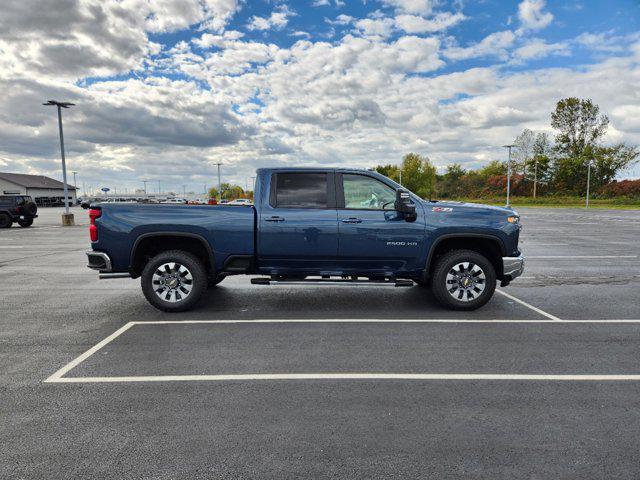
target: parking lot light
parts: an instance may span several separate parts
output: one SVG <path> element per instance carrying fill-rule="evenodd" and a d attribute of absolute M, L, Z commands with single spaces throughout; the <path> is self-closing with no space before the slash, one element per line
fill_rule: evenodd
<path fill-rule="evenodd" d="M 49 102 L 42 104 L 46 106 L 56 106 L 58 115 L 60 144 L 63 174 L 63 185 L 65 212 L 62 216 L 62 226 L 74 226 L 74 218 L 73 214 L 69 212 L 68 190 L 66 168 L 63 133 L 61 109 L 64 108 L 68 108 L 75 105 L 75 104 L 68 102 L 60 102 L 53 100 L 47 100 Z"/>
<path fill-rule="evenodd" d="M 511 152 L 513 147 L 516 147 L 516 145 L 511 144 L 509 145 L 503 145 L 503 148 L 507 148 L 508 150 L 507 176 L 506 207 L 510 207 L 510 188 L 511 166 Z"/>

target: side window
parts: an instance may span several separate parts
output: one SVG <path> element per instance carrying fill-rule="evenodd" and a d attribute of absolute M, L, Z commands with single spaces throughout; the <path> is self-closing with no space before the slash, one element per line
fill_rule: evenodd
<path fill-rule="evenodd" d="M 376 179 L 364 175 L 344 174 L 343 180 L 345 203 L 345 208 L 350 209 L 394 209 L 395 198 L 396 198 L 395 190 Z"/>
<path fill-rule="evenodd" d="M 326 173 L 277 173 L 277 178 L 275 206 L 287 208 L 327 208 L 328 204 L 328 182 Z"/>

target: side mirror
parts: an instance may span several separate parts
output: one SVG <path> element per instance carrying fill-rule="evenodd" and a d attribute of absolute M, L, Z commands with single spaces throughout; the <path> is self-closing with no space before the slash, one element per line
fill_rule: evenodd
<path fill-rule="evenodd" d="M 416 210 L 416 205 L 412 200 L 409 192 L 403 189 L 398 189 L 396 192 L 395 210 L 405 216 L 406 221 L 415 221 L 417 217 Z"/>

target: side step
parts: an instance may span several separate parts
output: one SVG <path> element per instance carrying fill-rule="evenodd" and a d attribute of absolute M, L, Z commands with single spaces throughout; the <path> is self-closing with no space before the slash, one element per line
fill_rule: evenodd
<path fill-rule="evenodd" d="M 334 286 L 338 285 L 349 286 L 380 286 L 403 287 L 410 287 L 414 285 L 413 280 L 363 280 L 341 279 L 329 279 L 325 278 L 313 279 L 276 279 L 264 278 L 255 278 L 251 279 L 251 284 L 256 285 L 315 285 Z"/>

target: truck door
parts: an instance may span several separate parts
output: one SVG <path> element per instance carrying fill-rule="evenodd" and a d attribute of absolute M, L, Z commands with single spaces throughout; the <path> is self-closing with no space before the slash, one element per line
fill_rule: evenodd
<path fill-rule="evenodd" d="M 335 187 L 334 174 L 330 172 L 278 172 L 272 174 L 268 202 L 264 202 L 259 214 L 258 249 L 260 267 L 283 273 L 287 270 L 319 271 L 328 269 L 337 259 L 338 241 L 337 212 L 335 204 Z"/>
<path fill-rule="evenodd" d="M 362 273 L 374 271 L 381 272 L 403 272 L 423 269 L 425 261 L 425 215 L 421 205 L 416 205 L 417 220 L 410 222 L 406 222 L 404 215 L 395 211 L 396 190 L 378 179 L 364 174 L 338 174 L 336 176 L 339 238 L 339 262 L 343 267 Z"/>

